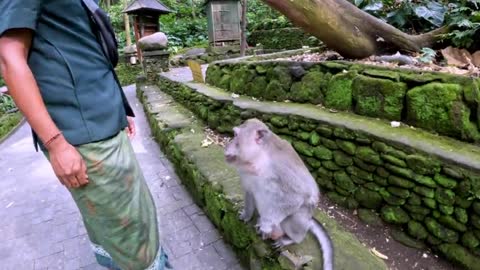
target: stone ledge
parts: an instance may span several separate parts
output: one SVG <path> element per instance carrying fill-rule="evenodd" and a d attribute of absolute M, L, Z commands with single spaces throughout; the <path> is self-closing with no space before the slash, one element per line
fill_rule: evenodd
<path fill-rule="evenodd" d="M 15 112 L 15 113 L 3 115 L 4 116 L 0 116 L 0 144 L 2 143 L 10 137 L 16 130 L 22 126 L 22 124 L 26 122 L 25 118 L 23 116 L 20 112 Z"/>
<path fill-rule="evenodd" d="M 238 219 L 238 212 L 243 203 L 238 175 L 234 170 L 225 163 L 223 156 L 223 150 L 220 146 L 212 145 L 205 148 L 201 148 L 201 142 L 205 137 L 202 124 L 193 117 L 192 113 L 175 103 L 170 96 L 161 92 L 158 88 L 138 84 L 137 93 L 144 106 L 153 134 L 163 150 L 174 165 L 177 172 L 185 185 L 189 189 L 197 204 L 205 209 L 207 214 L 212 221 L 220 230 L 228 242 L 232 245 L 242 261 L 252 269 L 293 269 L 292 261 L 312 258 L 309 265 L 302 269 L 321 269 L 321 259 L 318 246 L 311 235 L 308 235 L 304 242 L 298 245 L 294 245 L 288 248 L 288 252 L 294 255 L 292 259 L 284 253 L 274 252 L 268 242 L 264 242 L 254 233 L 253 226 L 245 224 Z M 335 258 L 336 269 L 387 269 L 386 265 L 379 259 L 375 257 L 352 235 L 339 226 L 336 222 L 321 211 L 317 211 L 315 217 L 324 224 L 331 235 L 336 249 Z"/>
<path fill-rule="evenodd" d="M 271 113 L 285 115 L 296 115 L 316 120 L 322 123 L 343 127 L 369 135 L 396 145 L 417 149 L 428 155 L 432 155 L 447 162 L 456 164 L 465 168 L 480 171 L 480 147 L 466 143 L 447 137 L 435 135 L 423 130 L 404 127 L 392 128 L 389 121 L 369 118 L 344 112 L 332 113 L 325 109 L 309 104 L 282 103 L 262 101 L 256 101 L 246 97 L 233 98 L 231 94 L 216 87 L 209 86 L 204 84 L 190 82 L 184 84 L 192 89 L 204 95 L 219 101 L 224 101 L 231 102 L 236 106 L 242 109 L 249 110 L 255 110 L 266 113 Z M 159 76 L 172 81 L 177 81 L 176 77 L 166 73 Z"/>

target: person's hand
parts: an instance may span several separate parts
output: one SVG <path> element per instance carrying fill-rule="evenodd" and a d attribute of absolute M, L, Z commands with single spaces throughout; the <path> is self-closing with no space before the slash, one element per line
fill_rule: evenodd
<path fill-rule="evenodd" d="M 134 121 L 133 117 L 127 117 L 128 123 L 128 127 L 126 129 L 127 134 L 130 139 L 132 139 L 136 134 L 136 130 Z"/>
<path fill-rule="evenodd" d="M 62 184 L 69 188 L 78 188 L 82 186 L 87 185 L 89 182 L 85 163 L 83 159 L 76 149 L 71 145 L 61 136 L 54 141 L 48 146 L 48 150 L 52 167 L 56 175 L 59 179 Z"/>

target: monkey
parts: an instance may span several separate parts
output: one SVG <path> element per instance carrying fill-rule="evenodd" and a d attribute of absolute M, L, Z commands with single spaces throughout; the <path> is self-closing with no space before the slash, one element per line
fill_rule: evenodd
<path fill-rule="evenodd" d="M 280 248 L 303 241 L 308 231 L 311 231 L 318 241 L 322 249 L 324 270 L 333 270 L 334 262 L 334 253 L 332 241 L 322 224 L 313 218 L 313 212 L 319 201 L 320 191 L 315 181 L 303 161 L 290 143 L 277 135 L 265 124 L 257 118 L 250 118 L 240 125 L 233 127 L 233 139 L 225 145 L 224 154 L 226 163 L 235 168 L 239 175 L 242 188 L 244 192 L 244 205 L 238 217 L 245 222 L 249 222 L 257 211 L 258 215 L 258 220 L 255 227 L 263 239 L 272 239 L 274 248 Z"/>

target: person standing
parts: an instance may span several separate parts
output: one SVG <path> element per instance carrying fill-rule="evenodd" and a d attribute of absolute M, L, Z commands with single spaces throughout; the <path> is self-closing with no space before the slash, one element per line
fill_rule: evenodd
<path fill-rule="evenodd" d="M 114 68 L 105 56 L 92 28 L 91 21 L 81 0 L 24 0 L 20 1 L 0 0 L 0 69 L 10 94 L 32 128 L 35 149 L 39 147 L 47 158 L 60 182 L 68 189 L 80 212 L 94 252 L 99 264 L 112 269 L 135 270 L 172 268 L 161 244 L 155 205 L 129 139 L 135 135 L 134 114 L 115 75 Z"/>

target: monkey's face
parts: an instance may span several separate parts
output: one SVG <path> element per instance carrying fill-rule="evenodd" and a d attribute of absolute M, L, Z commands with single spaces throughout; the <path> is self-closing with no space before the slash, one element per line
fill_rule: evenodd
<path fill-rule="evenodd" d="M 254 162 L 263 152 L 263 145 L 265 137 L 265 133 L 269 131 L 255 126 L 254 127 L 251 123 L 247 122 L 242 125 L 233 128 L 234 137 L 226 146 L 224 151 L 226 162 L 237 167 L 248 166 Z"/>

